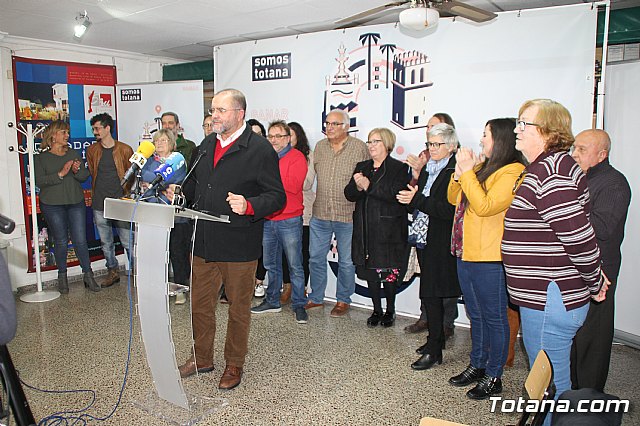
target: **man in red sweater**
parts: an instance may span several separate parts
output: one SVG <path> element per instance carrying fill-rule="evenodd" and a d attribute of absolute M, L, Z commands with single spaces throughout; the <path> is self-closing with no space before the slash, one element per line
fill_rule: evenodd
<path fill-rule="evenodd" d="M 263 263 L 268 272 L 268 286 L 265 299 L 257 306 L 250 310 L 254 314 L 281 312 L 280 293 L 282 282 L 282 254 L 284 249 L 289 268 L 292 287 L 292 307 L 296 320 L 300 325 L 308 322 L 308 315 L 304 309 L 307 299 L 304 293 L 305 281 L 302 263 L 303 195 L 303 185 L 307 172 L 307 162 L 305 156 L 299 151 L 293 148 L 290 143 L 291 131 L 288 125 L 283 121 L 275 121 L 270 124 L 267 137 L 274 149 L 278 153 L 280 174 L 286 195 L 286 203 L 283 209 L 266 217 L 263 234 Z"/>

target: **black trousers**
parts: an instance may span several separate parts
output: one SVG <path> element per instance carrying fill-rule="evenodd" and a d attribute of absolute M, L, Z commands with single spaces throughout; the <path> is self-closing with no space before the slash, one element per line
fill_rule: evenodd
<path fill-rule="evenodd" d="M 193 231 L 193 224 L 189 222 L 187 223 L 175 223 L 170 235 L 170 258 L 172 266 L 174 278 L 173 279 L 176 284 L 189 285 L 190 271 L 191 239 Z"/>
<path fill-rule="evenodd" d="M 428 335 L 425 353 L 427 353 L 437 357 L 442 355 L 442 351 L 445 343 L 444 328 L 444 302 L 445 298 L 435 297 L 421 298 L 425 305 L 427 315 L 428 327 Z"/>
<path fill-rule="evenodd" d="M 454 322 L 458 315 L 458 307 L 457 305 L 458 297 L 452 297 L 450 298 L 443 298 L 444 314 L 444 326 L 451 329 L 455 328 Z M 427 310 L 424 299 L 421 298 L 421 313 L 420 320 L 427 320 Z"/>
<path fill-rule="evenodd" d="M 614 333 L 615 295 L 616 282 L 612 280 L 611 285 L 607 292 L 605 301 L 599 303 L 591 301 L 586 320 L 575 336 L 571 351 L 571 380 L 573 389 L 592 388 L 604 393 L 604 388 L 607 380 L 611 355 L 611 350 Z"/>

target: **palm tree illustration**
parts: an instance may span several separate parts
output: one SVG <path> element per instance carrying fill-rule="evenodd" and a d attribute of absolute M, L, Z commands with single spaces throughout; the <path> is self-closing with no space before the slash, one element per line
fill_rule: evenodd
<path fill-rule="evenodd" d="M 372 69 L 371 62 L 371 46 L 376 43 L 381 37 L 379 33 L 366 33 L 361 35 L 360 35 L 359 39 L 362 43 L 363 47 L 367 43 L 368 53 L 368 59 L 367 63 L 368 71 L 368 90 L 371 90 L 371 73 Z"/>
<path fill-rule="evenodd" d="M 384 44 L 379 47 L 381 51 L 384 55 L 386 52 L 386 88 L 390 87 L 389 86 L 389 60 L 390 54 L 394 52 L 396 48 L 396 44 Z"/>

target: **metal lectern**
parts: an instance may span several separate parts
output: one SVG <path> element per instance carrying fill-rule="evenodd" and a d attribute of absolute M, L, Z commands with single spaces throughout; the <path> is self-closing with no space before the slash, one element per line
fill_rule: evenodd
<path fill-rule="evenodd" d="M 143 407 L 158 417 L 180 424 L 193 424 L 214 410 L 203 409 L 202 397 L 195 397 L 185 392 L 178 370 L 171 330 L 171 319 L 169 311 L 169 292 L 168 273 L 170 232 L 174 225 L 174 217 L 184 217 L 199 220 L 230 222 L 227 216 L 218 217 L 188 209 L 179 209 L 175 206 L 122 199 L 112 199 L 106 198 L 104 213 L 105 218 L 136 223 L 135 251 L 135 277 L 138 301 L 138 310 L 142 335 L 148 364 L 151 372 L 158 398 L 171 403 L 190 413 L 186 421 L 177 421 L 174 414 L 160 413 L 161 409 L 157 405 L 153 408 Z M 177 417 L 184 418 L 184 414 Z"/>

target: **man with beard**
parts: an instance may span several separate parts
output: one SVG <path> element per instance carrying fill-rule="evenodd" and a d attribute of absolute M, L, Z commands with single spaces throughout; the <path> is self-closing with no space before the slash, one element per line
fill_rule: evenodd
<path fill-rule="evenodd" d="M 212 100 L 210 110 L 214 132 L 205 138 L 199 148 L 202 158 L 183 187 L 184 194 L 194 208 L 217 216 L 228 215 L 230 223 L 198 221 L 194 246 L 191 292 L 193 332 L 195 343 L 193 356 L 178 368 L 182 377 L 214 370 L 213 349 L 216 328 L 216 307 L 220 288 L 223 282 L 229 303 L 226 339 L 224 354 L 226 365 L 218 386 L 222 390 L 232 389 L 240 384 L 247 352 L 257 259 L 262 254 L 263 218 L 283 208 L 286 200 L 285 192 L 281 181 L 277 154 L 265 138 L 253 132 L 245 122 L 246 100 L 242 93 L 233 89 L 226 89 L 217 93 Z M 172 199 L 174 186 L 169 186 L 167 196 Z"/>

